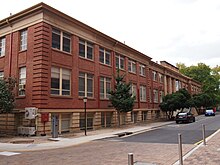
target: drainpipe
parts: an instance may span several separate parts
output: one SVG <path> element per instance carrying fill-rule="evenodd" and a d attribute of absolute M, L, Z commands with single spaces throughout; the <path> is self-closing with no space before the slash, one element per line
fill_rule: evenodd
<path fill-rule="evenodd" d="M 12 40 L 13 38 L 12 25 L 9 21 L 10 20 L 6 19 L 6 23 L 11 27 L 10 39 L 10 43 L 9 46 L 10 44 L 9 53 L 9 77 L 11 77 L 11 70 L 12 56 L 12 47 L 13 41 Z"/>

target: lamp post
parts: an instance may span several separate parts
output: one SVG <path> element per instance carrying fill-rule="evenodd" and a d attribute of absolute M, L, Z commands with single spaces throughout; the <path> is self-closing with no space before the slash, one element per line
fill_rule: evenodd
<path fill-rule="evenodd" d="M 85 97 L 83 98 L 84 106 L 84 111 L 85 119 L 84 117 L 85 129 L 85 136 L 87 136 L 87 116 L 86 109 L 87 97 Z"/>

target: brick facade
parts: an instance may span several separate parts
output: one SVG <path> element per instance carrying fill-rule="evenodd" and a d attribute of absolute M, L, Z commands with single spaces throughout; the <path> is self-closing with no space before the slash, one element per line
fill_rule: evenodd
<path fill-rule="evenodd" d="M 146 100 L 142 102 L 138 96 L 134 108 L 134 112 L 125 114 L 122 116 L 124 123 L 128 123 L 163 118 L 164 114 L 159 109 L 159 105 L 162 95 L 177 91 L 175 83 L 181 84 L 181 88 L 186 88 L 192 93 L 196 93 L 200 92 L 201 85 L 193 80 L 179 73 L 177 68 L 166 62 L 156 63 L 150 60 L 151 58 L 104 34 L 64 14 L 43 3 L 41 3 L 1 21 L 0 22 L 0 38 L 6 37 L 6 52 L 4 56 L 0 57 L 0 71 L 3 71 L 5 77 L 14 77 L 19 81 L 19 68 L 26 67 L 26 75 L 25 96 L 18 96 L 18 85 L 16 88 L 16 111 L 23 114 L 25 107 L 38 107 L 38 115 L 35 120 L 35 125 L 37 129 L 37 134 L 42 134 L 44 125 L 41 121 L 41 113 L 45 112 L 49 113 L 49 122 L 45 122 L 45 128 L 46 133 L 50 133 L 51 129 L 51 115 L 57 115 L 59 120 L 59 133 L 62 133 L 67 123 L 69 131 L 78 131 L 82 127 L 84 107 L 83 98 L 79 96 L 79 72 L 93 74 L 93 97 L 88 97 L 87 106 L 87 110 L 91 119 L 88 119 L 93 129 L 97 129 L 101 127 L 106 127 L 106 123 L 110 123 L 115 126 L 117 122 L 117 115 L 107 99 L 100 99 L 100 77 L 104 77 L 111 78 L 111 88 L 113 89 L 114 85 L 113 76 L 116 71 L 116 63 L 115 59 L 117 54 L 124 56 L 125 66 L 121 72 L 126 74 L 126 82 L 131 82 L 136 85 L 137 91 L 137 96 L 140 94 L 140 85 L 146 86 Z M 70 96 L 51 95 L 51 67 L 58 67 L 70 70 Z M 52 31 L 53 27 L 63 32 L 67 32 L 71 34 L 70 43 L 70 52 L 66 52 L 52 48 Z M 79 42 L 80 38 L 93 43 L 93 59 L 87 59 L 79 56 Z M 111 55 L 110 61 L 111 65 L 102 64 L 99 60 L 99 48 L 104 48 L 109 50 Z M 20 31 L 27 28 L 27 49 L 23 51 L 19 51 L 20 43 Z M 132 73 L 128 71 L 129 60 L 135 61 L 136 65 L 136 73 Z M 145 66 L 145 75 L 141 77 L 139 67 L 140 64 Z M 24 121 L 20 121 L 17 125 L 24 125 Z M 153 79 L 153 73 L 156 73 L 156 80 Z"/>

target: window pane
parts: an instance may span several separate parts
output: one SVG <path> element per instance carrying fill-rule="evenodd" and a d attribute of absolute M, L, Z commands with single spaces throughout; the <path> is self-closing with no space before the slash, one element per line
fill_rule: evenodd
<path fill-rule="evenodd" d="M 79 54 L 81 57 L 85 57 L 85 42 L 84 41 L 80 41 L 79 44 Z"/>
<path fill-rule="evenodd" d="M 63 51 L 70 52 L 70 39 L 68 38 L 63 37 Z"/>
<path fill-rule="evenodd" d="M 111 55 L 110 57 L 110 52 L 106 52 L 106 56 L 105 61 L 107 65 L 111 65 L 111 57 L 110 59 Z"/>
<path fill-rule="evenodd" d="M 20 50 L 26 50 L 27 48 L 27 30 L 23 30 L 22 32 L 21 30 L 20 37 Z"/>
<path fill-rule="evenodd" d="M 51 78 L 51 88 L 59 89 L 59 79 L 55 78 Z"/>
<path fill-rule="evenodd" d="M 54 33 L 52 33 L 52 47 L 60 50 L 60 34 Z"/>
<path fill-rule="evenodd" d="M 93 47 L 89 46 L 87 46 L 87 58 L 89 59 L 93 59 Z"/>
<path fill-rule="evenodd" d="M 116 56 L 116 68 L 119 68 L 119 58 L 120 57 Z"/>
<path fill-rule="evenodd" d="M 4 56 L 5 54 L 5 38 L 1 38 L 3 39 L 0 39 L 0 56 Z"/>
<path fill-rule="evenodd" d="M 79 77 L 79 96 L 85 96 L 85 79 L 81 77 Z"/>
<path fill-rule="evenodd" d="M 87 96 L 89 97 L 93 97 L 93 79 L 87 79 Z"/>
<path fill-rule="evenodd" d="M 100 80 L 100 98 L 104 98 L 104 79 L 102 77 Z"/>
<path fill-rule="evenodd" d="M 101 48 L 100 47 L 99 54 L 99 61 L 102 63 L 104 63 L 104 50 Z"/>
<path fill-rule="evenodd" d="M 124 58 L 121 57 L 120 60 L 120 69 L 124 69 Z"/>

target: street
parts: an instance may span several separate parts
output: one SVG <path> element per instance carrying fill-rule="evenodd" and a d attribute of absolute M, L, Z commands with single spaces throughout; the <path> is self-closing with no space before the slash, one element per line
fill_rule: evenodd
<path fill-rule="evenodd" d="M 134 153 L 134 162 L 141 162 L 154 164 L 161 165 L 170 165 L 177 161 L 178 157 L 177 134 L 182 132 L 183 144 L 183 154 L 185 154 L 194 148 L 196 143 L 202 139 L 202 129 L 201 125 L 204 124 L 206 125 L 206 136 L 208 136 L 220 128 L 220 123 L 218 122 L 220 119 L 220 115 L 216 115 L 215 117 L 209 117 L 199 116 L 195 123 L 183 124 L 178 124 L 174 123 L 160 128 L 149 131 L 134 135 L 120 138 L 113 138 L 93 141 L 91 142 L 69 147 L 52 150 L 48 150 L 29 152 L 21 152 L 17 155 L 11 156 L 0 156 L 0 165 L 29 165 L 33 164 L 40 165 L 66 164 L 83 165 L 127 165 L 127 157 L 128 153 Z"/>

